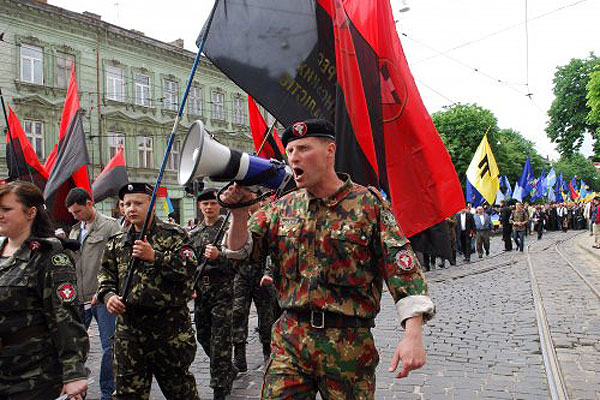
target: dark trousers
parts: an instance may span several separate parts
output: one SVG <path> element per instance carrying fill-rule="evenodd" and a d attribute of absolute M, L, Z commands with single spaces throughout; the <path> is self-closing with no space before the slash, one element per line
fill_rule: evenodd
<path fill-rule="evenodd" d="M 511 236 L 512 232 L 512 228 L 509 224 L 508 229 L 507 227 L 503 227 L 503 236 L 502 236 L 504 243 L 505 251 L 512 251 L 512 240 Z"/>
<path fill-rule="evenodd" d="M 470 260 L 471 250 L 471 237 L 469 233 L 469 231 L 460 231 L 460 241 L 462 249 L 463 249 L 463 254 L 466 261 Z"/>

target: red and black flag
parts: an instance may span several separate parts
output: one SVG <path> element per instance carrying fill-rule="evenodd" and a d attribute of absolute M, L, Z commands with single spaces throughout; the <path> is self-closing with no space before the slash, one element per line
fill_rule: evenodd
<path fill-rule="evenodd" d="M 336 169 L 349 173 L 359 183 L 373 185 L 383 190 L 390 196 L 397 219 L 407 235 L 411 236 L 444 220 L 464 206 L 462 189 L 450 157 L 423 104 L 405 58 L 395 27 L 389 0 L 253 0 L 237 1 L 219 0 L 204 51 L 214 64 L 259 102 L 278 120 L 287 126 L 296 121 L 311 118 L 325 118 L 335 123 L 337 144 Z"/>
<path fill-rule="evenodd" d="M 87 169 L 89 159 L 82 119 L 82 113 L 77 92 L 77 86 L 74 67 L 71 72 L 71 77 L 61 120 L 59 141 L 52 151 L 44 166 L 48 172 L 49 177 L 44 192 L 45 199 L 51 213 L 56 220 L 63 223 L 68 223 L 72 222 L 72 217 L 64 205 L 64 199 L 71 188 L 80 187 L 92 194 Z"/>
<path fill-rule="evenodd" d="M 129 180 L 125 164 L 123 147 L 119 147 L 114 157 L 109 162 L 93 183 L 92 188 L 93 197 L 95 202 L 100 202 L 108 197 L 117 196 L 120 188 L 129 182 Z"/>
<path fill-rule="evenodd" d="M 44 190 L 44 187 L 48 178 L 48 174 L 41 164 L 18 119 L 12 109 L 8 107 L 9 112 L 8 119 L 8 130 L 6 138 L 6 157 L 10 180 L 19 180 L 30 181 L 36 185 L 40 190 Z"/>
<path fill-rule="evenodd" d="M 276 159 L 281 161 L 284 159 L 283 155 L 285 152 L 284 148 L 275 128 L 273 126 L 273 130 L 266 140 L 264 139 L 268 133 L 269 129 L 265 121 L 252 97 L 248 95 L 248 106 L 250 126 L 255 148 L 258 156 L 269 159 Z"/>

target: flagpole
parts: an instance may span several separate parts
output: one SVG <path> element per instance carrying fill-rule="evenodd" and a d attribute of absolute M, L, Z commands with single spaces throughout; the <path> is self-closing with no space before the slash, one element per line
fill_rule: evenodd
<path fill-rule="evenodd" d="M 12 133 L 10 129 L 8 117 L 6 109 L 5 100 L 2 92 L 2 88 L 0 88 L 0 97 L 4 116 L 8 133 L 9 133 L 9 141 L 12 148 L 12 152 L 18 176 L 21 177 L 21 174 L 17 157 L 16 150 L 13 139 Z M 34 183 L 33 177 L 30 170 L 29 166 L 27 167 L 29 174 L 31 183 Z"/>
<path fill-rule="evenodd" d="M 269 137 L 273 134 L 274 130 L 277 120 L 274 120 L 274 121 L 269 128 L 257 152 L 257 155 L 261 155 L 260 154 L 264 147 Z"/>
<path fill-rule="evenodd" d="M 171 133 L 168 140 L 166 148 L 148 208 L 142 228 L 138 236 L 138 240 L 143 240 L 146 234 L 156 200 L 158 190 L 160 186 L 170 153 L 175 137 L 178 125 L 183 114 L 184 109 L 194 76 L 196 72 L 206 41 L 219 1 L 220 0 L 216 0 L 209 15 L 199 48 L 191 70 L 185 91 L 183 95 L 179 110 L 175 118 Z M 127 298 L 131 289 L 131 284 L 134 271 L 137 267 L 140 261 L 138 257 L 132 257 L 130 261 L 126 277 L 123 286 L 121 297 L 124 303 L 127 303 Z"/>

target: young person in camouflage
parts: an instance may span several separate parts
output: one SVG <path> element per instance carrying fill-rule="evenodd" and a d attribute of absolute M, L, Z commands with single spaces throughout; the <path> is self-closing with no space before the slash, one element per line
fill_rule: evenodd
<path fill-rule="evenodd" d="M 81 399 L 87 388 L 86 370 L 84 365 L 89 346 L 88 337 L 82 322 L 77 291 L 75 268 L 71 256 L 64 250 L 60 241 L 54 237 L 52 225 L 44 205 L 43 195 L 37 187 L 27 182 L 14 182 L 0 187 L 0 270 L 0 400 L 53 400 L 62 394 L 69 394 L 72 399 Z"/>
<path fill-rule="evenodd" d="M 234 270 L 232 265 L 220 251 L 218 246 L 211 246 L 225 218 L 219 214 L 221 208 L 217 202 L 214 189 L 206 189 L 197 198 L 198 204 L 203 216 L 197 227 L 190 232 L 193 244 L 197 254 L 201 255 L 200 264 L 205 257 L 210 260 L 207 264 L 196 288 L 194 318 L 196 326 L 198 340 L 209 358 L 211 378 L 210 385 L 214 392 L 214 399 L 224 399 L 230 390 L 237 371 L 233 368 L 232 359 L 232 344 L 233 290 Z"/>
<path fill-rule="evenodd" d="M 274 299 L 272 287 L 268 286 L 261 286 L 261 281 L 265 271 L 266 260 L 260 260 L 254 263 L 246 262 L 239 263 L 234 280 L 233 323 L 232 337 L 234 346 L 234 364 L 241 373 L 247 371 L 246 350 L 248 335 L 248 322 L 250 307 L 253 300 L 257 311 L 259 340 L 262 346 L 265 362 L 270 356 L 271 329 L 274 321 Z M 259 202 L 250 209 L 251 214 L 260 213 L 261 204 Z"/>
<path fill-rule="evenodd" d="M 279 303 L 285 311 L 273 327 L 271 358 L 265 374 L 262 399 L 314 399 L 318 390 L 324 399 L 373 399 L 375 388 L 375 370 L 379 360 L 370 329 L 379 310 L 384 280 L 396 304 L 400 324 L 406 330 L 393 355 L 389 370 L 393 372 L 402 360 L 402 369 L 397 375 L 398 379 L 424 365 L 426 358 L 422 340 L 422 323 L 434 315 L 434 306 L 427 294 L 426 284 L 417 259 L 391 212 L 379 196 L 378 192 L 353 183 L 347 175 L 334 173 L 336 144 L 333 125 L 323 119 L 295 123 L 284 132 L 283 141 L 298 189 L 277 201 L 249 226 L 247 213 L 242 209 L 232 210 L 232 224 L 228 237 L 229 250 L 254 258 L 269 254 L 274 265 L 274 277 Z M 247 200 L 250 196 L 247 190 L 238 186 L 233 186 L 224 193 L 223 201 L 234 203 Z"/>
<path fill-rule="evenodd" d="M 197 264 L 197 260 L 190 239 L 185 230 L 177 225 L 164 223 L 153 214 L 145 240 L 136 240 L 141 229 L 149 206 L 152 186 L 142 183 L 130 183 L 121 188 L 119 196 L 125 203 L 126 217 L 131 224 L 129 228 L 110 238 L 104 253 L 99 273 L 97 299 L 105 304 L 109 312 L 118 314 L 115 334 L 114 353 L 115 398 L 119 400 L 148 399 L 153 375 L 167 399 L 198 399 L 195 378 L 188 370 L 195 356 L 196 345 L 187 302 L 192 298 L 192 283 Z M 131 291 L 126 303 L 118 294 L 126 277 L 131 256 L 137 257 L 142 261 L 133 276 Z"/>

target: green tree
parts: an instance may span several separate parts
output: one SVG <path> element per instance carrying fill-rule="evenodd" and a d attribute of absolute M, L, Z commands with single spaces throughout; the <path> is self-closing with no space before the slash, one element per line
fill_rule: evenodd
<path fill-rule="evenodd" d="M 589 185 L 592 190 L 596 191 L 600 191 L 600 171 L 594 167 L 592 162 L 580 153 L 576 153 L 571 155 L 561 157 L 559 161 L 554 166 L 556 173 L 563 173 L 565 179 L 572 179 L 573 176 L 577 176 L 578 183 L 582 179 Z"/>
<path fill-rule="evenodd" d="M 589 124 L 596 127 L 594 134 L 595 141 L 594 144 L 594 158 L 596 161 L 600 161 L 600 88 L 600 66 L 596 66 L 595 70 L 590 75 L 590 79 L 587 85 L 587 105 L 590 110 L 587 119 Z"/>
<path fill-rule="evenodd" d="M 527 156 L 531 156 L 533 171 L 537 174 L 541 173 L 542 165 L 546 163 L 537 152 L 532 142 L 526 139 L 518 132 L 512 129 L 499 129 L 496 118 L 492 112 L 475 104 L 456 104 L 442 111 L 437 112 L 432 115 L 432 119 L 448 150 L 460 179 L 464 182 L 467 169 L 484 134 L 488 131 L 488 139 L 497 162 L 500 174 L 508 177 L 512 185 L 520 175 Z"/>
<path fill-rule="evenodd" d="M 477 105 L 473 104 L 455 104 L 442 111 L 437 112 L 432 115 L 433 121 L 447 148 L 456 170 L 460 179 L 464 182 L 466 171 L 481 140 L 485 132 L 489 131 L 492 135 L 498 131 L 497 120 L 492 112 Z"/>
<path fill-rule="evenodd" d="M 557 149 L 561 156 L 568 156 L 574 154 L 580 149 L 583 142 L 585 133 L 594 133 L 600 126 L 597 122 L 591 123 L 588 118 L 590 110 L 587 104 L 587 86 L 590 79 L 590 75 L 600 63 L 600 59 L 591 53 L 589 57 L 584 59 L 573 59 L 566 65 L 558 67 L 553 80 L 554 86 L 553 90 L 555 97 L 548 113 L 550 117 L 546 132 L 551 141 L 557 144 Z"/>

